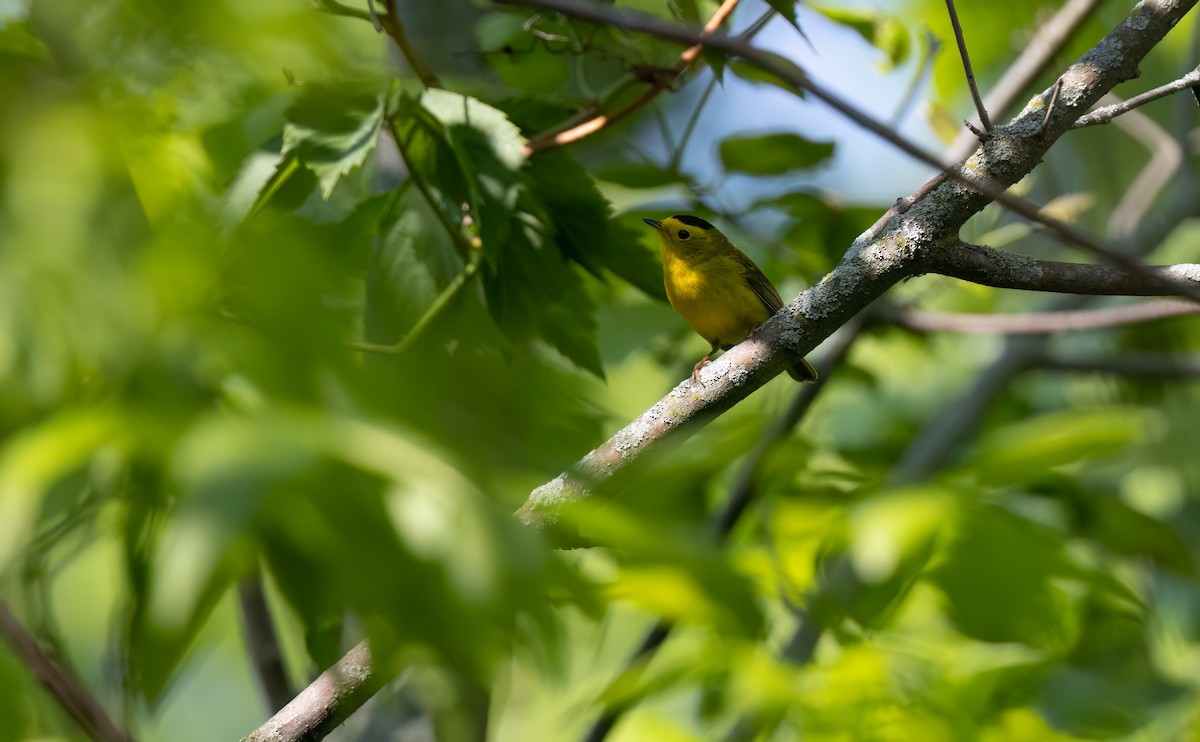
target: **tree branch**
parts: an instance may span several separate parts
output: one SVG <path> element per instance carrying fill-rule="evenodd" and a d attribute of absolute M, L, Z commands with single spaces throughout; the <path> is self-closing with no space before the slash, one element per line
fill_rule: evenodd
<path fill-rule="evenodd" d="M 925 272 L 936 273 L 998 288 L 1091 295 L 1158 296 L 1175 293 L 1164 288 L 1164 284 L 1185 284 L 1200 285 L 1200 264 L 1182 264 L 1162 266 L 1142 266 L 1135 272 L 1121 266 L 1104 264 L 1085 264 L 1042 260 L 955 240 L 951 244 L 927 252 Z"/>
<path fill-rule="evenodd" d="M 425 88 L 440 88 L 441 84 L 439 79 L 425 64 L 412 45 L 403 26 L 398 17 L 395 0 L 387 0 L 386 5 L 388 13 L 383 15 L 371 14 L 372 21 L 393 39 L 416 76 Z"/>
<path fill-rule="evenodd" d="M 969 89 L 982 125 L 984 132 L 988 132 L 992 127 L 985 105 L 980 95 L 969 56 L 962 27 L 953 0 L 945 0 L 949 16 L 955 36 L 959 53 L 962 61 Z"/>
<path fill-rule="evenodd" d="M 1183 90 L 1200 86 L 1200 66 L 1193 70 L 1179 79 L 1123 101 L 1097 109 L 1080 118 L 1073 124 L 1073 128 L 1082 128 L 1094 125 L 1107 124 L 1115 118 L 1150 102 Z"/>
<path fill-rule="evenodd" d="M 130 737 L 118 728 L 92 693 L 64 662 L 50 655 L 42 649 L 4 602 L 0 601 L 0 634 L 13 652 L 63 710 L 90 738 L 99 742 L 131 742 Z"/>
<path fill-rule="evenodd" d="M 323 738 L 346 719 L 387 682 L 373 667 L 367 642 L 363 641 L 319 677 L 274 716 L 253 732 L 243 738 L 242 742 L 312 742 Z"/>
<path fill-rule="evenodd" d="M 1138 304 L 1094 309 L 1038 312 L 1019 314 L 977 314 L 930 312 L 900 306 L 881 315 L 881 321 L 920 332 L 991 333 L 1012 334 L 1048 334 L 1060 332 L 1108 328 L 1200 313 L 1200 306 L 1190 302 L 1171 300 L 1155 300 Z"/>

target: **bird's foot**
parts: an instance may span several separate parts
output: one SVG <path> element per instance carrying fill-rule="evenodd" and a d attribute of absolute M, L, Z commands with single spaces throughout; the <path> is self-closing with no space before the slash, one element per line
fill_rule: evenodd
<path fill-rule="evenodd" d="M 705 386 L 700 377 L 700 373 L 703 368 L 711 362 L 707 357 L 697 363 L 695 366 L 691 376 L 692 385 L 701 387 Z"/>

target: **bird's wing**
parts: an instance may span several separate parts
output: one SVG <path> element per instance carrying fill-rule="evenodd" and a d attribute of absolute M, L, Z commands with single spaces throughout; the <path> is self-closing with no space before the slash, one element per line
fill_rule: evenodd
<path fill-rule="evenodd" d="M 743 270 L 743 274 L 748 285 L 766 308 L 772 315 L 782 308 L 783 302 L 779 294 L 766 276 L 750 258 L 735 247 L 735 255 Z"/>

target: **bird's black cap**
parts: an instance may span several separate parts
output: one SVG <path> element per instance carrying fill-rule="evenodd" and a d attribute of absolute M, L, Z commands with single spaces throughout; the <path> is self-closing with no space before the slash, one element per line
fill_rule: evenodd
<path fill-rule="evenodd" d="M 687 225 L 707 230 L 713 228 L 713 225 L 701 218 L 690 215 L 675 215 L 673 218 Z"/>

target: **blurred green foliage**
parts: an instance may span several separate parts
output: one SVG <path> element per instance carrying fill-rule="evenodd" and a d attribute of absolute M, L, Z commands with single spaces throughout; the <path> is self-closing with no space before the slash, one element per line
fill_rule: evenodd
<path fill-rule="evenodd" d="M 359 7 L 276 0 L 255 3 L 122 0 L 0 3 L 0 428 L 0 592 L 38 638 L 68 659 L 103 704 L 143 739 L 210 739 L 247 733 L 265 719 L 237 618 L 237 583 L 263 579 L 293 684 L 304 684 L 365 635 L 384 674 L 404 671 L 385 701 L 351 721 L 346 739 L 428 712 L 446 740 L 483 704 L 491 739 L 577 739 L 606 702 L 632 706 L 613 739 L 1185 739 L 1200 733 L 1200 602 L 1196 383 L 1024 373 L 994 401 L 976 437 L 957 441 L 951 465 L 928 481 L 896 488 L 887 475 L 911 443 L 998 353 L 999 340 L 870 329 L 801 426 L 765 457 L 754 474 L 760 500 L 723 546 L 708 527 L 747 455 L 796 390 L 779 379 L 684 444 L 655 454 L 617 497 L 564 515 L 602 547 L 561 553 L 510 516 L 531 489 L 559 473 L 684 377 L 705 346 L 664 303 L 655 238 L 640 219 L 696 212 L 719 223 L 789 296 L 822 277 L 886 205 L 844 203 L 797 180 L 839 156 L 841 145 L 761 128 L 748 110 L 741 132 L 708 145 L 722 165 L 715 179 L 684 152 L 721 96 L 663 95 L 625 120 L 565 149 L 527 149 L 582 111 L 628 105 L 680 51 L 672 44 L 544 14 L 483 4 L 400 3 L 401 21 L 447 87 L 424 90 Z M 1040 200 L 1087 191 L 1095 205 L 1066 215 L 1097 231 L 1146 155 L 1116 130 L 1066 138 L 1029 185 Z M 911 66 L 918 28 L 950 40 L 942 2 L 820 7 L 882 68 Z M 1053 4 L 1024 1 L 959 7 L 980 80 L 993 81 Z M 79 734 L 13 654 L 0 650 L 0 740 L 75 738 Z M 1186 351 L 1200 344 L 1194 321 L 1178 321 L 1052 339 L 1059 352 Z M 940 311 L 1030 311 L 1037 299 L 929 277 L 897 287 L 897 299 Z M 1060 257 L 1063 249 L 987 210 L 967 230 L 1025 252 Z M 934 60 L 932 110 L 966 110 L 958 58 L 945 52 Z M 1181 27 L 1142 68 L 1145 80 L 1166 81 L 1191 64 Z M 654 660 L 626 667 L 631 652 L 658 616 L 677 622 L 677 632 Z M 716 2 L 622 2 L 622 6 L 702 23 Z M 727 209 L 728 173 L 765 178 L 743 212 Z M 1080 52 L 1129 9 L 1108 3 L 1072 42 Z M 1195 227 L 1186 225 L 1161 248 L 1162 260 L 1195 261 Z M 767 4 L 803 30 L 808 12 L 775 0 Z M 734 63 L 722 86 L 759 76 Z M 748 3 L 736 16 L 738 29 L 767 8 Z M 1167 128 L 1175 124 L 1166 107 L 1145 109 Z"/>

